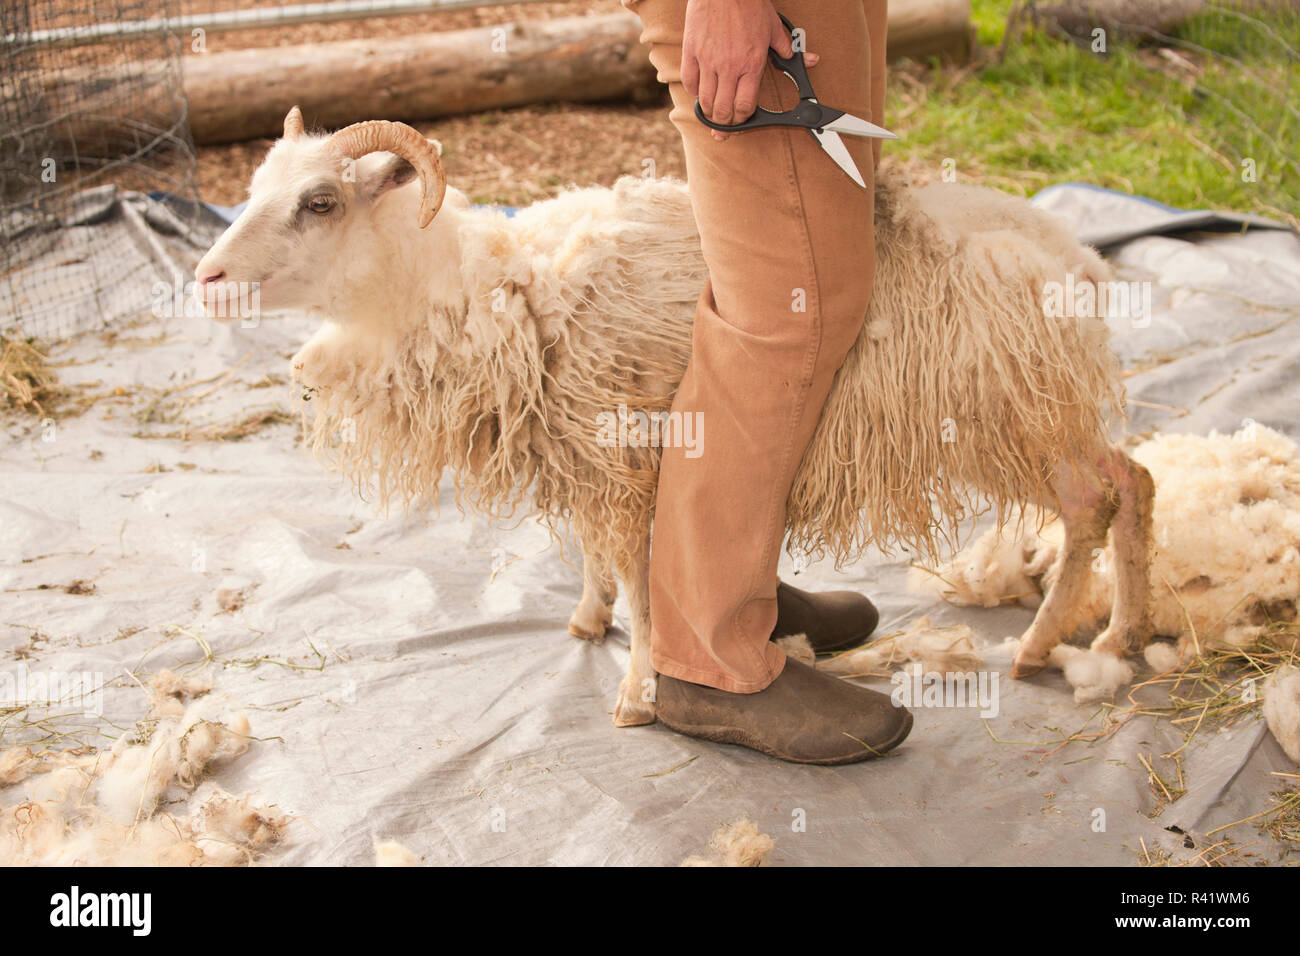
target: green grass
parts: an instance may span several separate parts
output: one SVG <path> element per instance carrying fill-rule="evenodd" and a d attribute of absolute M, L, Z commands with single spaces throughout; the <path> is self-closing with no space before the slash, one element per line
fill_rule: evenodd
<path fill-rule="evenodd" d="M 1215 10 L 1186 23 L 1165 45 L 1182 60 L 1173 62 L 1159 53 L 1160 44 L 1111 43 L 1105 55 L 1042 33 L 1016 31 L 1002 59 L 998 50 L 1013 0 L 974 0 L 972 14 L 981 47 L 970 68 L 914 68 L 894 76 L 887 111 L 888 122 L 904 139 L 887 147 L 888 154 L 938 177 L 947 158 L 960 181 L 979 182 L 1028 195 L 1051 183 L 1076 180 L 1150 196 L 1173 205 L 1253 211 L 1295 223 L 1300 190 L 1300 16 L 1248 18 Z M 1244 180 L 1242 161 L 1253 159 L 1255 182 Z"/>

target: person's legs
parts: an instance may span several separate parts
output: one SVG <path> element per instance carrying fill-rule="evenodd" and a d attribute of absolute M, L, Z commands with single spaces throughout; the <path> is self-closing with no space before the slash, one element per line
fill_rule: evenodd
<path fill-rule="evenodd" d="M 662 675 L 748 695 L 765 689 L 785 667 L 785 653 L 769 640 L 777 614 L 777 563 L 791 484 L 837 371 L 865 320 L 874 269 L 872 221 L 874 157 L 870 140 L 843 138 L 868 187 L 858 187 L 803 129 L 766 129 L 717 142 L 693 114 L 694 101 L 679 82 L 685 0 L 624 0 L 641 17 L 660 80 L 668 83 L 674 104 L 670 116 L 681 132 L 692 199 L 711 279 L 701 295 L 695 320 L 692 357 L 675 399 L 674 410 L 702 416 L 701 455 L 688 459 L 681 448 L 663 448 L 651 558 L 651 615 L 654 665 Z M 872 4 L 829 4 L 797 0 L 776 5 L 806 36 L 806 47 L 822 57 L 809 74 L 822 102 L 873 120 L 872 57 L 868 25 Z M 770 68 L 764 76 L 761 105 L 789 109 L 798 99 L 792 83 Z"/>

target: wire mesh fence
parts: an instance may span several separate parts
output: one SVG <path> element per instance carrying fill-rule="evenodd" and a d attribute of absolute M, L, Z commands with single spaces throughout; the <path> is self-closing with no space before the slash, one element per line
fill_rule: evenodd
<path fill-rule="evenodd" d="M 196 200 L 195 161 L 181 79 L 180 40 L 172 30 L 120 37 L 92 44 L 62 47 L 41 41 L 43 32 L 140 19 L 175 17 L 177 4 L 170 0 L 4 0 L 0 14 L 0 333 L 56 339 L 148 306 L 151 300 L 151 255 L 119 256 L 123 242 L 157 243 L 156 235 L 183 229 L 183 221 L 165 222 L 186 207 L 122 202 L 127 191 L 170 195 Z M 120 220 L 124 229 L 97 228 L 107 220 Z"/>

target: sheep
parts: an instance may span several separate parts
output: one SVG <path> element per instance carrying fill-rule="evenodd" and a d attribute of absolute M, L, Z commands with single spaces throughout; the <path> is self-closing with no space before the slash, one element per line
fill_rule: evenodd
<path fill-rule="evenodd" d="M 695 305 L 707 279 L 686 183 L 624 176 L 611 188 L 576 188 L 515 214 L 476 208 L 445 181 L 437 144 L 401 123 L 361 122 L 330 135 L 306 133 L 296 107 L 251 182 L 249 207 L 198 264 L 196 294 L 205 305 L 222 282 L 257 282 L 263 310 L 310 310 L 326 322 L 292 359 L 292 377 L 311 396 L 311 439 L 316 455 L 385 505 L 432 506 L 440 476 L 451 471 L 458 507 L 496 518 L 535 511 L 561 541 L 577 539 L 583 556 L 584 593 L 568 625 L 573 635 L 599 642 L 621 581 L 631 609 L 631 659 L 613 715 L 618 727 L 655 721 L 647 568 L 660 446 L 682 435 L 667 413 L 688 358 Z M 1021 200 L 978 187 L 942 183 L 914 190 L 885 174 L 876 182 L 876 287 L 861 335 L 841 370 L 789 496 L 789 547 L 844 564 L 873 544 L 934 554 L 971 515 L 1027 503 L 1060 512 L 1066 531 L 1056 582 L 1022 641 L 1012 676 L 1028 677 L 1045 667 L 1050 649 L 1071 632 L 1093 551 L 1113 533 L 1119 578 L 1111 621 L 1094 646 L 1118 657 L 1144 646 L 1150 635 L 1148 571 L 1153 493 L 1150 475 L 1106 438 L 1125 400 L 1103 314 L 1054 315 L 1044 308 L 1044 290 L 1059 282 L 1096 291 L 1110 277 L 1106 265 L 1055 220 Z M 603 440 L 611 414 L 630 422 L 617 441 Z"/>

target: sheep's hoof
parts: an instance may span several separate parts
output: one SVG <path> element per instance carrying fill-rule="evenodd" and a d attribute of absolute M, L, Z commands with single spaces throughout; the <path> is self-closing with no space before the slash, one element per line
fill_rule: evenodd
<path fill-rule="evenodd" d="M 1122 659 L 1130 654 L 1142 652 L 1153 636 L 1151 627 L 1112 628 L 1108 627 L 1094 639 L 1090 646 L 1091 651 L 1103 652 Z"/>
<path fill-rule="evenodd" d="M 571 635 L 581 639 L 586 640 L 594 644 L 602 644 L 606 635 L 604 626 L 598 630 L 591 630 L 585 629 L 571 621 L 567 627 Z"/>
<path fill-rule="evenodd" d="M 571 620 L 568 625 L 568 629 L 571 635 L 598 645 L 602 643 L 606 635 L 606 629 L 603 625 L 598 629 L 592 629 L 586 628 Z"/>
<path fill-rule="evenodd" d="M 614 726 L 621 728 L 646 725 L 656 723 L 656 716 L 653 704 L 641 704 L 625 705 L 620 702 L 616 707 L 613 718 Z"/>
<path fill-rule="evenodd" d="M 1033 677 L 1045 669 L 1046 665 L 1046 660 L 1035 660 L 1018 656 L 1013 662 L 1011 674 L 1012 679 L 1018 680 Z"/>
<path fill-rule="evenodd" d="M 621 690 L 613 716 L 613 722 L 615 726 L 620 728 L 653 724 L 656 720 L 656 705 L 654 701 L 644 701 L 632 698 Z"/>
<path fill-rule="evenodd" d="M 602 643 L 612 619 L 612 615 L 608 609 L 594 612 L 588 611 L 580 606 L 573 614 L 568 624 L 568 630 L 573 636 L 598 644 Z"/>

